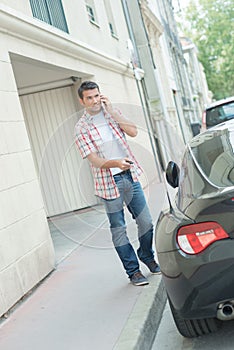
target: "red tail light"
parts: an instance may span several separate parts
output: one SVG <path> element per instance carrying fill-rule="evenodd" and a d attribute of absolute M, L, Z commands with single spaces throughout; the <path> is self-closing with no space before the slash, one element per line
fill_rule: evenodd
<path fill-rule="evenodd" d="M 188 254 L 197 254 L 201 252 L 206 249 L 209 245 L 218 240 L 224 239 L 229 237 L 225 231 L 218 223 L 214 222 L 203 222 L 203 223 L 187 225 L 180 228 L 177 233 L 177 242 L 181 250 Z"/>

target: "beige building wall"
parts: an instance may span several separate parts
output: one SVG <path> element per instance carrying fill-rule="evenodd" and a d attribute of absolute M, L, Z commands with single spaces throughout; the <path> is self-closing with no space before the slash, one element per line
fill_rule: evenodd
<path fill-rule="evenodd" d="M 187 128 L 183 120 L 181 121 L 182 125 L 180 125 L 178 117 L 178 111 L 176 110 L 175 99 L 173 95 L 173 90 L 176 94 L 177 88 L 170 60 L 170 57 L 165 40 L 163 26 L 161 22 L 156 3 L 153 1 L 149 1 L 143 0 L 141 5 L 144 21 L 148 35 L 154 61 L 156 67 L 155 72 L 155 77 L 158 86 L 162 108 L 162 113 L 155 118 L 154 122 L 159 131 L 159 142 L 161 143 L 164 156 L 166 162 L 171 160 L 180 161 L 184 148 L 184 142 L 181 130 L 183 128 L 184 132 L 187 132 Z"/>
<path fill-rule="evenodd" d="M 38 171 L 35 167 L 33 149 L 30 142 L 20 101 L 19 95 L 37 91 L 46 84 L 60 82 L 74 76 L 80 81 L 86 79 L 93 79 L 99 83 L 103 93 L 107 94 L 130 118 L 134 118 L 139 127 L 139 136 L 131 142 L 137 157 L 144 167 L 146 176 L 142 179 L 144 187 L 158 175 L 152 156 L 151 148 L 143 113 L 140 107 L 140 101 L 135 80 L 130 66 L 126 42 L 128 36 L 120 1 L 113 2 L 113 10 L 118 21 L 116 25 L 116 38 L 110 35 L 103 1 L 99 0 L 96 11 L 99 21 L 98 26 L 89 22 L 84 1 L 77 1 L 63 0 L 64 10 L 69 30 L 69 34 L 33 18 L 28 0 L 17 1 L 13 0 L 0 1 L 0 102 L 1 106 L 0 123 L 0 167 L 1 171 L 0 184 L 0 315 L 4 314 L 12 306 L 26 293 L 49 273 L 54 267 L 54 250 L 47 222 L 46 213 L 41 191 Z M 77 82 L 73 84 L 75 91 Z"/>
<path fill-rule="evenodd" d="M 1 316 L 6 311 L 29 290 L 49 273 L 54 265 L 54 256 L 52 242 L 49 232 L 39 185 L 37 176 L 35 170 L 31 151 L 25 124 L 20 105 L 15 81 L 9 55 L 1 48 L 6 47 L 6 38 L 0 34 L 1 45 L 0 68 L 0 103 L 1 107 L 0 122 L 0 167 L 1 171 L 0 184 L 0 312 Z"/>

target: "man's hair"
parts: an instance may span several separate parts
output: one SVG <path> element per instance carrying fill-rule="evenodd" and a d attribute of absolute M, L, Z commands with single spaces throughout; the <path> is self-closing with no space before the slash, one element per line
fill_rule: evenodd
<path fill-rule="evenodd" d="M 99 87 L 95 82 L 91 81 L 84 81 L 80 86 L 78 89 L 78 94 L 81 99 L 83 99 L 83 91 L 87 90 L 91 90 L 97 88 L 99 92 Z"/>

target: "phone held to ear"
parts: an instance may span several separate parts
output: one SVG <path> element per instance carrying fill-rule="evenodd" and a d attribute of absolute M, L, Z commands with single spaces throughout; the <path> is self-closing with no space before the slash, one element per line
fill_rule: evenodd
<path fill-rule="evenodd" d="M 100 95 L 101 102 L 105 107 L 106 103 L 106 102 L 104 98 L 103 99 L 103 95 Z"/>

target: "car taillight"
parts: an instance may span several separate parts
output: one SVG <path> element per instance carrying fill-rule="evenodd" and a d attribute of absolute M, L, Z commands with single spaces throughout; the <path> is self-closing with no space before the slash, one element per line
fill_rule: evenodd
<path fill-rule="evenodd" d="M 224 239 L 229 237 L 225 230 L 222 227 L 222 226 L 215 222 L 203 222 L 203 223 L 187 225 L 187 226 L 180 227 L 177 233 L 177 242 L 181 250 L 188 254 L 197 254 L 201 252 L 207 248 L 210 244 L 218 240 Z"/>

